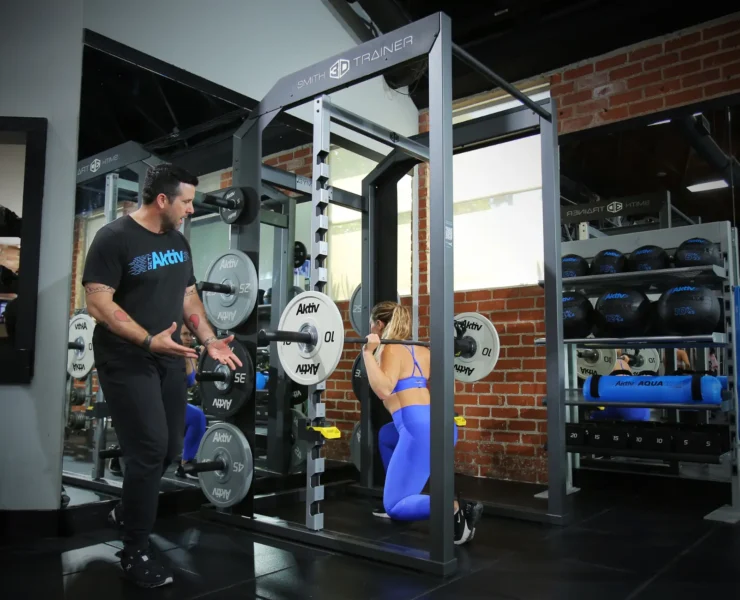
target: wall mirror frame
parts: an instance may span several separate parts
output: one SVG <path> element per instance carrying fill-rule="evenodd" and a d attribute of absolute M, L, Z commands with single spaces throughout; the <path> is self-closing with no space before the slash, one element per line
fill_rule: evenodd
<path fill-rule="evenodd" d="M 44 118 L 0 116 L 0 136 L 25 139 L 25 162 L 23 176 L 20 258 L 17 285 L 17 301 L 15 309 L 15 333 L 13 337 L 0 337 L 0 384 L 10 385 L 29 384 L 34 377 L 34 369 L 40 257 L 42 211 L 44 199 L 48 121 Z"/>

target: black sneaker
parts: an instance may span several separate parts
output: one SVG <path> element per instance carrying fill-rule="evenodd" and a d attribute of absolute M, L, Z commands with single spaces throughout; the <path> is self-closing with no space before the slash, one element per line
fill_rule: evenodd
<path fill-rule="evenodd" d="M 123 519 L 122 504 L 119 502 L 111 511 L 108 516 L 108 523 L 113 527 L 119 530 L 123 528 Z"/>
<path fill-rule="evenodd" d="M 173 574 L 171 570 L 163 565 L 152 555 L 150 549 L 131 552 L 124 550 L 121 555 L 121 568 L 125 577 L 137 585 L 144 588 L 154 588 L 173 583 Z"/>
<path fill-rule="evenodd" d="M 483 505 L 479 502 L 461 502 L 461 510 L 463 511 L 467 526 L 471 533 L 470 534 L 469 540 L 473 539 L 475 534 L 476 528 L 483 514 Z"/>
<path fill-rule="evenodd" d="M 123 477 L 123 472 L 121 464 L 119 457 L 114 457 L 109 459 L 109 463 L 108 467 L 110 472 L 114 475 L 119 477 Z"/>
<path fill-rule="evenodd" d="M 380 506 L 375 507 L 372 512 L 373 516 L 380 518 L 390 519 L 390 517 L 387 513 L 382 505 L 378 505 Z"/>
<path fill-rule="evenodd" d="M 470 539 L 471 532 L 468 526 L 467 520 L 464 516 L 464 510 L 462 502 L 458 502 L 460 506 L 457 512 L 454 513 L 454 545 L 460 545 L 465 543 Z"/>

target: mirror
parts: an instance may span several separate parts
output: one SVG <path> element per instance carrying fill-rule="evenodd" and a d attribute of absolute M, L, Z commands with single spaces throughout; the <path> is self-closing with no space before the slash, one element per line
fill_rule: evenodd
<path fill-rule="evenodd" d="M 0 117 L 0 384 L 29 384 L 33 375 L 37 296 L 45 165 L 47 120 L 38 118 Z"/>

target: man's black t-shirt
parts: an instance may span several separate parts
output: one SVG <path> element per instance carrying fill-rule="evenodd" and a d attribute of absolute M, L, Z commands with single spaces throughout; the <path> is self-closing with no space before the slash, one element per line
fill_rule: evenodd
<path fill-rule="evenodd" d="M 195 284 L 190 244 L 177 229 L 158 234 L 146 229 L 129 216 L 124 216 L 100 228 L 87 253 L 82 283 L 99 283 L 116 289 L 112 299 L 136 322 L 153 336 L 168 328 L 175 322 L 178 326 L 172 338 L 180 342 L 179 333 L 183 319 L 183 305 L 185 288 Z M 93 339 L 96 363 L 101 365 L 121 355 L 148 351 L 127 341 L 98 324 L 95 329 Z"/>

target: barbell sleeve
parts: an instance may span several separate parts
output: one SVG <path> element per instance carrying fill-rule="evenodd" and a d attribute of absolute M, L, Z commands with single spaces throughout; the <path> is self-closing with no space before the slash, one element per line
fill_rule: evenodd
<path fill-rule="evenodd" d="M 213 461 L 207 461 L 190 464 L 184 466 L 183 469 L 186 474 L 192 474 L 194 475 L 203 472 L 209 472 L 223 470 L 227 467 L 224 462 L 220 460 Z"/>
<path fill-rule="evenodd" d="M 68 350 L 76 350 L 81 351 L 85 349 L 85 346 L 83 342 L 82 342 L 73 341 L 68 343 Z"/>
<path fill-rule="evenodd" d="M 225 382 L 230 378 L 230 373 L 225 371 L 203 371 L 196 373 L 196 380 L 200 382 Z"/>
<path fill-rule="evenodd" d="M 264 345 L 273 342 L 280 342 L 299 343 L 311 345 L 316 345 L 317 341 L 315 337 L 309 332 L 286 331 L 282 330 L 272 331 L 261 330 L 258 335 L 259 345 Z"/>
<path fill-rule="evenodd" d="M 229 200 L 210 195 L 206 195 L 202 202 L 202 203 L 210 205 L 233 210 L 237 208 L 237 202 L 234 200 Z"/>
<path fill-rule="evenodd" d="M 231 295 L 235 293 L 235 287 L 231 285 L 226 284 L 222 284 L 206 281 L 201 281 L 196 284 L 198 291 L 213 292 L 222 294 Z"/>

